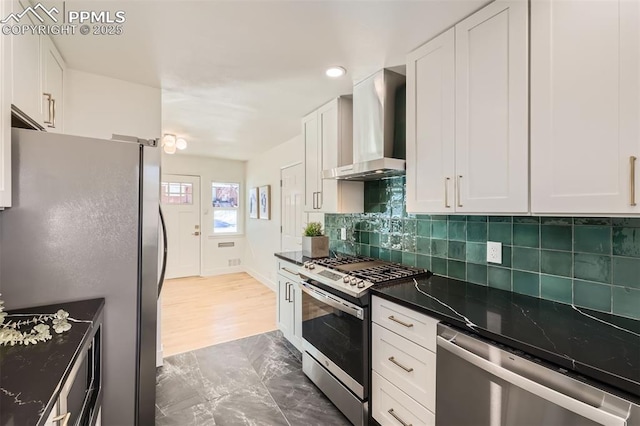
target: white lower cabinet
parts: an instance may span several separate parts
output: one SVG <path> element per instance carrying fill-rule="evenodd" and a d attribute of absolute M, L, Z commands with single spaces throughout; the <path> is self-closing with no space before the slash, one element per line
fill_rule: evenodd
<path fill-rule="evenodd" d="M 435 414 L 419 404 L 387 380 L 374 371 L 372 374 L 372 388 L 373 392 L 372 401 L 372 414 L 374 419 L 383 426 L 388 425 L 395 425 L 431 426 L 435 425 Z"/>
<path fill-rule="evenodd" d="M 390 425 L 435 425 L 436 389 L 436 340 L 438 320 L 373 295 L 371 304 L 372 308 L 372 417 L 383 426 Z"/>
<path fill-rule="evenodd" d="M 278 329 L 283 333 L 284 337 L 292 343 L 297 349 L 302 350 L 302 302 L 301 291 L 298 286 L 297 265 L 279 259 L 277 263 L 277 321 Z"/>

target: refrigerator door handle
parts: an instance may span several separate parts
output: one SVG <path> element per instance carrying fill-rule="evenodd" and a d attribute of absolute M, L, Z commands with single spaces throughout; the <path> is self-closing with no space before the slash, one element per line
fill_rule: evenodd
<path fill-rule="evenodd" d="M 168 250 L 167 245 L 167 237 L 166 226 L 162 210 L 159 205 L 159 213 L 162 231 L 163 241 L 163 255 L 161 273 L 159 278 L 158 287 L 158 298 L 160 296 L 164 282 L 165 275 L 167 262 L 167 254 Z"/>

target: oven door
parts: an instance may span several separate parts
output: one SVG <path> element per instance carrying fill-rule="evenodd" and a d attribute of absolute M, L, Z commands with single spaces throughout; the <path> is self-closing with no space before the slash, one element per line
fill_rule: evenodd
<path fill-rule="evenodd" d="M 358 306 L 342 299 L 303 280 L 300 284 L 302 292 L 302 334 L 305 350 L 362 400 L 365 399 L 364 389 L 367 364 L 365 359 L 367 342 L 367 319 L 366 308 Z"/>

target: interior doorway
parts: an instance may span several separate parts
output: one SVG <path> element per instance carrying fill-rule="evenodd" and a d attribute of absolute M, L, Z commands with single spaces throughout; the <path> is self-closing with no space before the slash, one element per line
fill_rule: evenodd
<path fill-rule="evenodd" d="M 303 224 L 304 184 L 304 171 L 302 162 L 281 169 L 281 241 L 281 251 L 301 251 Z"/>

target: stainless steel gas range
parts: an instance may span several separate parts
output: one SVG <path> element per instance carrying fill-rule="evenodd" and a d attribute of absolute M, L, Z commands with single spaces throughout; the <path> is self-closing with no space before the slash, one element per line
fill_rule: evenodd
<path fill-rule="evenodd" d="M 368 411 L 369 369 L 370 358 L 369 351 L 370 322 L 369 317 L 369 289 L 375 286 L 428 275 L 428 270 L 415 268 L 364 257 L 340 256 L 329 258 L 315 259 L 305 263 L 298 270 L 302 280 L 299 284 L 302 292 L 303 371 L 343 413 L 356 426 L 367 424 Z"/>

